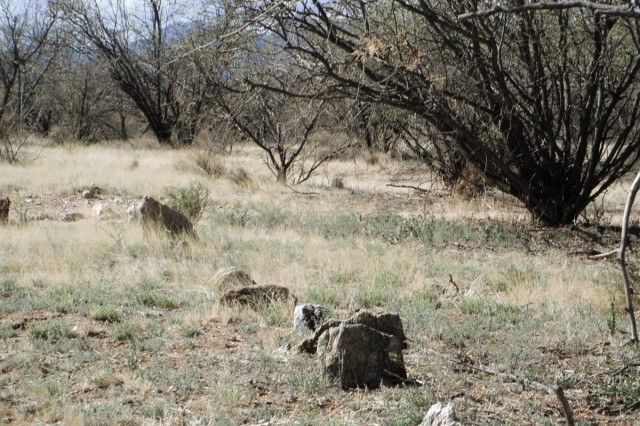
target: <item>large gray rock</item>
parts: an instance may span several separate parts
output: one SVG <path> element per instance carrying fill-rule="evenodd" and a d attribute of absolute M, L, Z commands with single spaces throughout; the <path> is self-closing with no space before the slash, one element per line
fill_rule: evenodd
<path fill-rule="evenodd" d="M 317 327 L 319 327 L 322 322 L 324 315 L 324 310 L 320 305 L 306 304 L 295 306 L 294 313 L 293 326 L 295 331 L 302 333 L 315 331 Z"/>
<path fill-rule="evenodd" d="M 449 403 L 446 405 L 441 402 L 438 402 L 431 406 L 423 420 L 419 426 L 462 426 L 462 423 L 458 421 L 453 404 Z"/>
<path fill-rule="evenodd" d="M 325 378 L 345 389 L 359 387 L 376 388 L 382 383 L 395 384 L 406 380 L 407 376 L 402 355 L 402 342 L 395 336 L 381 332 L 363 324 L 348 324 L 342 323 L 338 326 L 330 328 L 321 335 L 317 343 L 317 352 Z"/>

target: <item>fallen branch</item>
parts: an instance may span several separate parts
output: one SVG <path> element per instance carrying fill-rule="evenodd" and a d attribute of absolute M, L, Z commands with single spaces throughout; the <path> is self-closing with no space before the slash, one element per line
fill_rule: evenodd
<path fill-rule="evenodd" d="M 429 190 L 414 186 L 408 185 L 398 185 L 389 183 L 389 184 L 386 185 L 389 187 L 400 188 L 404 188 L 413 189 L 417 191 L 424 192 L 426 193 L 430 191 Z"/>
<path fill-rule="evenodd" d="M 633 304 L 633 292 L 628 275 L 626 266 L 625 253 L 627 242 L 627 233 L 631 208 L 633 204 L 638 191 L 640 190 L 640 173 L 638 173 L 631 186 L 625 207 L 622 226 L 620 247 L 618 259 L 622 270 L 624 282 L 626 299 L 626 310 L 629 316 L 631 324 L 633 341 L 637 349 L 639 344 L 637 328 Z"/>
<path fill-rule="evenodd" d="M 605 253 L 601 253 L 596 255 L 589 256 L 588 258 L 592 260 L 597 260 L 609 257 L 614 254 L 618 254 L 620 251 L 619 247 L 618 249 L 613 250 Z"/>
<path fill-rule="evenodd" d="M 564 394 L 563 390 L 560 386 L 555 389 L 555 393 L 557 397 L 561 402 L 567 423 L 568 426 L 574 426 L 575 422 L 573 417 L 573 413 L 567 399 Z"/>
<path fill-rule="evenodd" d="M 499 372 L 488 368 L 472 365 L 460 360 L 445 354 L 443 354 L 431 349 L 427 349 L 427 351 L 453 363 L 461 365 L 471 370 L 480 372 L 499 377 L 505 378 L 511 381 L 516 382 L 520 381 L 521 379 L 515 375 L 510 373 Z M 549 394 L 555 394 L 562 405 L 566 420 L 569 426 L 574 426 L 575 424 L 572 411 L 561 387 L 558 387 L 554 389 L 540 382 L 529 380 L 528 382 L 531 386 L 542 390 Z"/>
<path fill-rule="evenodd" d="M 491 375 L 505 378 L 514 382 L 518 382 L 522 379 L 513 374 L 509 373 L 500 372 L 484 367 L 477 366 L 469 364 L 463 361 L 438 352 L 431 349 L 427 349 L 427 351 L 451 362 L 455 364 L 462 365 L 471 370 L 485 373 Z M 555 390 L 549 386 L 539 382 L 527 379 L 527 382 L 534 387 L 542 390 L 550 394 L 556 393 Z"/>
<path fill-rule="evenodd" d="M 304 195 L 311 195 L 315 196 L 316 195 L 320 195 L 320 193 L 316 192 L 307 192 L 299 191 L 288 185 L 285 185 L 285 187 L 297 194 Z"/>

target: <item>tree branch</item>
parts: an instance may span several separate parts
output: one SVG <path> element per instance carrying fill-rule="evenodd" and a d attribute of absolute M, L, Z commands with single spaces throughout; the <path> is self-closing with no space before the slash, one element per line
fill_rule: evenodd
<path fill-rule="evenodd" d="M 520 6 L 508 7 L 497 5 L 491 8 L 462 14 L 458 15 L 458 20 L 463 21 L 476 18 L 484 18 L 503 13 L 521 13 L 529 11 L 550 10 L 563 10 L 575 8 L 581 8 L 590 10 L 597 14 L 623 17 L 640 18 L 640 8 L 635 8 L 625 5 L 616 6 L 616 5 L 603 4 L 585 0 L 573 0 L 569 1 L 545 2 L 524 4 Z"/>

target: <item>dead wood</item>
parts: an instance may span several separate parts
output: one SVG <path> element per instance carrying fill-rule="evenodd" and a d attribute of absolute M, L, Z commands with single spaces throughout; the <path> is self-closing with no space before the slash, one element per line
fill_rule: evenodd
<path fill-rule="evenodd" d="M 633 303 L 633 294 L 626 266 L 625 252 L 627 244 L 627 236 L 630 212 L 638 191 L 640 188 L 640 173 L 638 173 L 631 186 L 625 207 L 622 226 L 620 246 L 618 259 L 622 270 L 625 288 L 626 302 L 626 310 L 629 316 L 631 324 L 633 341 L 637 348 L 638 346 L 638 335 Z"/>

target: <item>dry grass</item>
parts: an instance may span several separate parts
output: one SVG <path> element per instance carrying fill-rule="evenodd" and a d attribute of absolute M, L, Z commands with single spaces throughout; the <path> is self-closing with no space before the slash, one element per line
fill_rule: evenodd
<path fill-rule="evenodd" d="M 35 163 L 19 166 L 0 165 L 0 194 L 17 199 L 33 195 L 33 204 L 23 204 L 27 218 L 38 217 L 39 211 L 82 210 L 86 218 L 69 224 L 55 219 L 21 221 L 15 216 L 0 232 L 0 423 L 123 424 L 418 424 L 432 402 L 453 399 L 464 422 L 475 424 L 555 424 L 563 420 L 558 400 L 529 385 L 530 381 L 563 386 L 581 424 L 632 424 L 636 416 L 634 409 L 612 416 L 611 409 L 639 401 L 640 390 L 633 380 L 634 366 L 617 375 L 612 371 L 630 364 L 637 354 L 628 346 L 620 277 L 615 264 L 571 254 L 581 248 L 609 249 L 615 242 L 615 231 L 536 229 L 525 222 L 526 215 L 517 203 L 492 193 L 471 201 L 387 186 L 391 182 L 438 189 L 426 173 L 407 174 L 392 158 L 329 163 L 312 183 L 292 190 L 273 184 L 257 150 L 248 146 L 217 158 L 226 174 L 211 177 L 197 167 L 194 152 L 97 146 L 47 149 Z M 300 301 L 324 304 L 335 317 L 360 308 L 398 310 L 411 340 L 406 356 L 408 370 L 423 386 L 345 392 L 326 385 L 314 360 L 285 349 L 302 339 L 290 330 L 292 307 L 282 302 L 253 311 L 221 306 L 212 279 L 217 270 L 232 266 L 247 271 L 258 283 L 287 285 Z M 210 209 L 198 226 L 199 239 L 185 244 L 144 235 L 138 224 L 126 222 L 126 203 L 143 194 L 160 195 L 166 186 L 183 186 L 198 180 L 210 190 Z M 106 190 L 98 200 L 82 200 L 76 189 L 92 183 Z M 105 220 L 91 216 L 91 207 L 97 203 L 107 203 L 115 212 Z M 518 376 L 519 382 L 467 369 L 481 366 Z M 462 362 L 458 366 L 430 352 L 435 351 Z M 331 187 L 338 175 L 345 188 Z M 239 181 L 237 171 L 244 170 L 247 176 Z"/>

